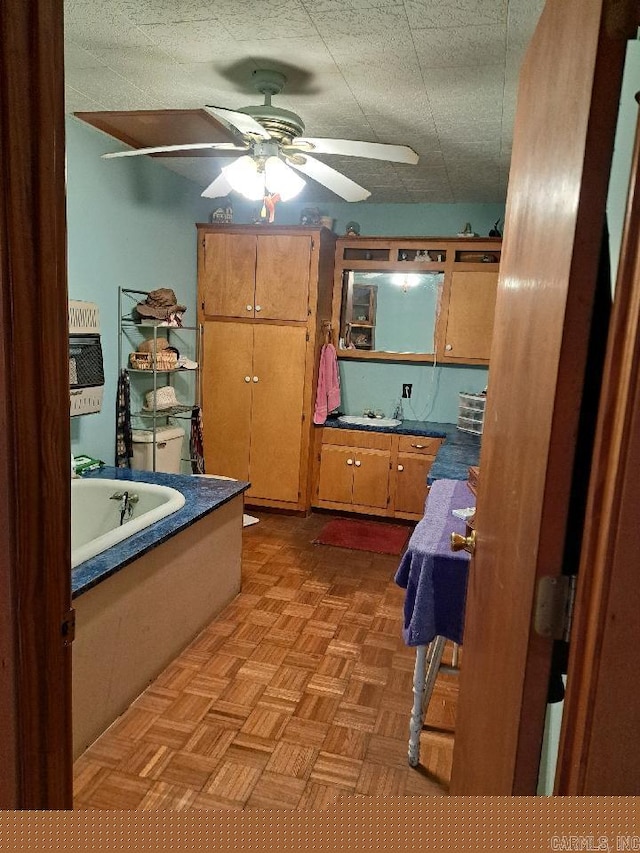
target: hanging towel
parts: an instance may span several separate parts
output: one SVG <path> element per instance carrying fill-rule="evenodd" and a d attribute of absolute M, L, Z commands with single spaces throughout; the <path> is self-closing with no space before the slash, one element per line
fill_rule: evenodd
<path fill-rule="evenodd" d="M 116 429 L 115 462 L 116 467 L 125 468 L 130 468 L 130 460 L 133 455 L 133 448 L 130 407 L 130 383 L 127 371 L 123 369 L 120 372 L 117 386 L 116 405 Z"/>
<path fill-rule="evenodd" d="M 203 426 L 201 408 L 195 405 L 192 410 L 191 420 L 190 443 L 190 455 L 193 474 L 205 474 L 205 465 L 203 443 Z"/>
<path fill-rule="evenodd" d="M 323 345 L 321 350 L 314 419 L 314 424 L 319 425 L 324 423 L 329 413 L 340 407 L 341 396 L 337 356 L 334 344 L 328 343 Z"/>

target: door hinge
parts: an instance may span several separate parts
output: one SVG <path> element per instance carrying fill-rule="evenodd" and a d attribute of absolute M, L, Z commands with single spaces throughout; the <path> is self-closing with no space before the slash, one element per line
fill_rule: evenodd
<path fill-rule="evenodd" d="M 75 609 L 72 608 L 64 615 L 61 627 L 61 632 L 63 639 L 63 646 L 69 646 L 75 640 L 75 615 L 76 617 Z"/>
<path fill-rule="evenodd" d="M 201 303 L 201 307 L 202 311 L 205 311 L 205 304 L 204 299 Z"/>
<path fill-rule="evenodd" d="M 570 636 L 577 579 L 576 575 L 543 576 L 538 580 L 534 617 L 534 630 L 541 636 L 552 639 L 568 641 Z"/>
<path fill-rule="evenodd" d="M 310 339 L 309 331 L 307 329 L 306 334 L 306 341 L 308 342 Z"/>

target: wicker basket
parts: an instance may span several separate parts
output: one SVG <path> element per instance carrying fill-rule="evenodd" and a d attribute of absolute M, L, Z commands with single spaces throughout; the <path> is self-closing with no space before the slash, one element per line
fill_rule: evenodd
<path fill-rule="evenodd" d="M 146 352 L 134 352 L 129 355 L 129 360 L 131 368 L 139 370 L 150 370 L 154 368 L 154 359 L 152 353 Z M 155 360 L 155 368 L 158 370 L 173 370 L 177 368 L 177 354 L 172 351 L 167 351 L 161 350 L 156 353 Z"/>
<path fill-rule="evenodd" d="M 151 353 L 132 352 L 134 353 L 130 353 L 129 360 L 131 368 L 139 370 L 149 370 L 153 367 Z"/>
<path fill-rule="evenodd" d="M 172 370 L 177 368 L 177 360 L 178 356 L 174 351 L 160 350 L 156 354 L 155 360 L 157 370 Z"/>

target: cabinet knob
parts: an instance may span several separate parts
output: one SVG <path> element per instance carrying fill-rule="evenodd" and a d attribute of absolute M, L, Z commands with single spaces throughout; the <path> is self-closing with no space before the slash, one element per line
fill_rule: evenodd
<path fill-rule="evenodd" d="M 253 306 L 247 303 L 246 310 L 249 311 L 253 310 Z"/>
<path fill-rule="evenodd" d="M 259 381 L 259 377 L 257 376 L 253 376 L 253 382 L 256 383 Z"/>
<path fill-rule="evenodd" d="M 256 304 L 255 309 L 256 312 L 260 312 L 261 310 L 261 306 Z"/>
<path fill-rule="evenodd" d="M 398 471 L 400 472 L 404 470 L 404 466 L 402 465 L 398 465 L 397 468 Z"/>
<path fill-rule="evenodd" d="M 419 449 L 423 449 L 427 446 L 423 444 L 416 444 L 412 443 L 411 446 L 412 448 Z"/>
<path fill-rule="evenodd" d="M 355 460 L 355 465 L 356 467 L 360 467 L 361 465 L 361 461 L 357 460 L 356 462 Z"/>
<path fill-rule="evenodd" d="M 249 376 L 245 376 L 244 379 L 245 382 L 248 383 L 251 381 L 251 377 Z"/>
<path fill-rule="evenodd" d="M 447 351 L 451 351 L 453 348 L 451 344 L 446 344 L 445 346 L 445 350 Z"/>
<path fill-rule="evenodd" d="M 346 464 L 350 466 L 353 465 L 353 460 L 349 458 L 349 459 L 346 460 Z"/>

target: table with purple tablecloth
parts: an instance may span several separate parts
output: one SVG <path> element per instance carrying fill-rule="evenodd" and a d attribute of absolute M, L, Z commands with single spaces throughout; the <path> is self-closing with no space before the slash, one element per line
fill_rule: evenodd
<path fill-rule="evenodd" d="M 406 590 L 404 608 L 403 637 L 407 645 L 416 647 L 416 663 L 414 677 L 414 700 L 410 723 L 409 762 L 414 767 L 419 760 L 419 736 L 425 712 L 441 663 L 443 649 L 447 639 L 456 644 L 462 644 L 468 571 L 470 555 L 464 551 L 452 552 L 451 547 L 451 532 L 466 534 L 466 521 L 451 514 L 453 509 L 460 510 L 475 506 L 475 497 L 464 480 L 437 480 L 431 487 L 425 507 L 425 514 L 414 530 L 395 576 L 395 582 Z"/>

